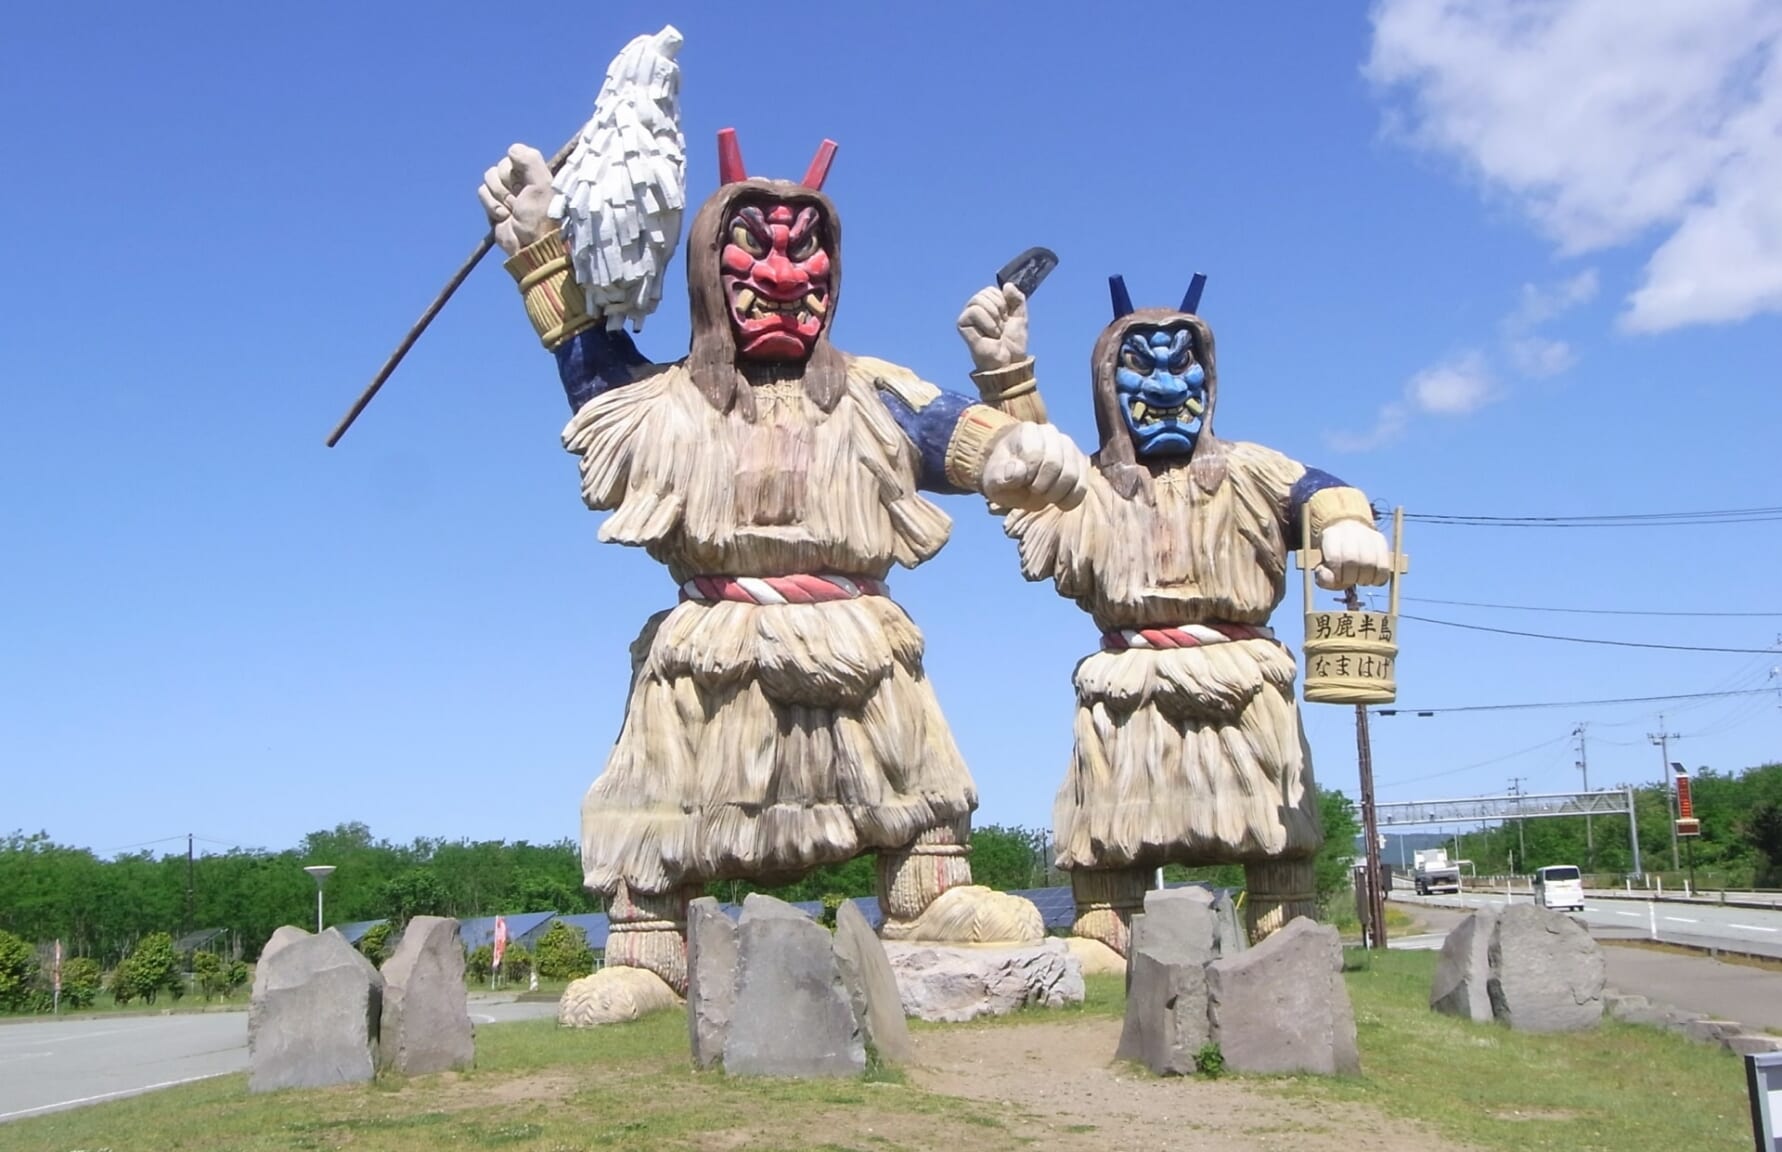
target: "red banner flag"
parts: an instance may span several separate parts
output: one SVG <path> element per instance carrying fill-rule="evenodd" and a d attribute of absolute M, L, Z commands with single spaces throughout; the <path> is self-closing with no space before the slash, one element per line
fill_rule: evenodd
<path fill-rule="evenodd" d="M 508 941 L 508 931 L 504 916 L 497 916 L 495 924 L 493 951 L 493 965 L 495 969 L 499 970 Z"/>

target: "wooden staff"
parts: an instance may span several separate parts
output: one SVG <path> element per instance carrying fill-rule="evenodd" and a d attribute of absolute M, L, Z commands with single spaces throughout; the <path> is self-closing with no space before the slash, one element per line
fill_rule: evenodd
<path fill-rule="evenodd" d="M 329 447 L 335 446 L 393 373 L 406 355 L 467 277 L 496 244 L 492 227 L 469 257 L 458 269 L 404 337 L 365 390 L 361 394 L 324 442 Z M 551 158 L 549 166 L 553 176 L 567 160 L 580 138 L 579 132 Z"/>

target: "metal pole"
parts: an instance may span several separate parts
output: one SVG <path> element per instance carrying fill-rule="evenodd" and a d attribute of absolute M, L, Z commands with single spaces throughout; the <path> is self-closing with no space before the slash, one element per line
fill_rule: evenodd
<path fill-rule="evenodd" d="M 1382 949 L 1387 947 L 1385 923 L 1385 898 L 1376 813 L 1368 714 L 1366 705 L 1356 705 L 1358 766 L 1365 840 L 1369 914 L 1373 929 L 1369 934 L 1371 948 Z M 1346 591 L 1345 606 L 1351 611 L 1360 609 L 1362 605 L 1356 590 L 1352 587 Z"/>
<path fill-rule="evenodd" d="M 1650 735 L 1649 739 L 1661 748 L 1661 785 L 1665 791 L 1670 818 L 1673 871 L 1681 869 L 1678 839 L 1676 833 L 1676 823 L 1675 792 L 1671 780 L 1671 772 L 1668 754 L 1668 740 L 1680 738 L 1677 734 L 1664 732 L 1663 714 L 1659 714 L 1660 732 Z"/>
<path fill-rule="evenodd" d="M 319 935 L 323 930 L 323 896 L 321 882 L 318 881 L 317 886 L 316 903 L 317 927 L 316 931 Z"/>
<path fill-rule="evenodd" d="M 1583 790 L 1589 793 L 1586 724 L 1581 722 L 1575 731 L 1578 740 L 1580 757 L 1578 766 L 1582 774 Z M 1589 871 L 1594 872 L 1594 844 L 1592 819 L 1587 809 L 1585 817 L 1587 846 L 1587 863 Z"/>
<path fill-rule="evenodd" d="M 1643 879 L 1643 873 L 1639 840 L 1635 802 L 1635 790 L 1630 786 L 1625 789 L 1630 825 L 1630 837 L 1632 856 L 1632 866 L 1634 875 Z"/>
<path fill-rule="evenodd" d="M 184 934 L 190 934 L 192 930 L 193 908 L 193 875 L 194 861 L 193 834 L 188 833 L 188 859 L 187 880 L 185 897 Z"/>

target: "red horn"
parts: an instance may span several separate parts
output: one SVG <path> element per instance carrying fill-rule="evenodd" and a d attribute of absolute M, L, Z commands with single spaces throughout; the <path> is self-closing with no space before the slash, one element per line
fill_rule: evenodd
<path fill-rule="evenodd" d="M 733 128 L 726 128 L 718 131 L 719 171 L 720 184 L 727 184 L 745 181 L 747 177 L 736 133 Z"/>
<path fill-rule="evenodd" d="M 826 178 L 837 149 L 837 144 L 832 140 L 824 139 L 801 182 L 803 186 L 820 191 Z"/>

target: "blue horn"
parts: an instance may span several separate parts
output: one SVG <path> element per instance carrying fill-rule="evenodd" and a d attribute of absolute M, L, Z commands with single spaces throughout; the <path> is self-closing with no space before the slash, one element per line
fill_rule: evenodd
<path fill-rule="evenodd" d="M 1109 286 L 1114 318 L 1119 319 L 1131 314 L 1134 310 L 1129 293 L 1121 275 L 1109 276 Z"/>
<path fill-rule="evenodd" d="M 1182 302 L 1180 311 L 1190 314 L 1198 314 L 1198 308 L 1206 280 L 1205 274 L 1195 273 L 1193 277 Z"/>

